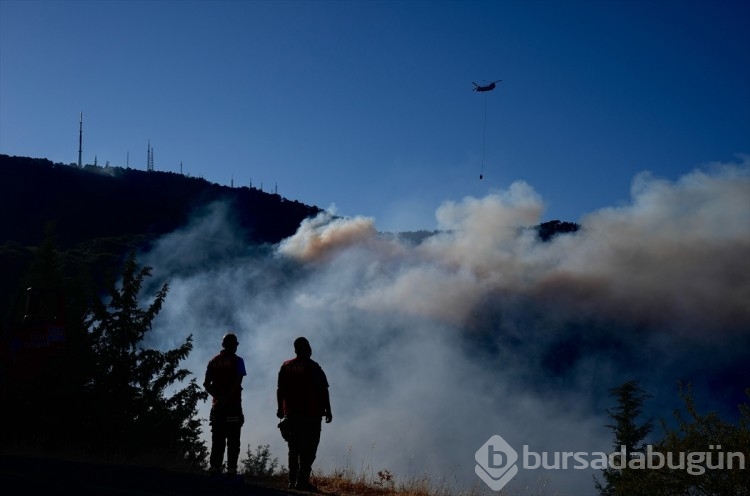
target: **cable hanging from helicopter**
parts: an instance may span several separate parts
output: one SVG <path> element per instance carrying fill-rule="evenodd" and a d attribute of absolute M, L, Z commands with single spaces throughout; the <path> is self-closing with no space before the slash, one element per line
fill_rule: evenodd
<path fill-rule="evenodd" d="M 485 150 L 486 140 L 487 118 L 487 96 L 485 93 L 484 110 L 484 126 L 483 135 L 482 158 L 479 179 L 482 181 L 483 177 Z M 474 82 L 471 83 L 475 85 L 472 91 L 473 91 L 486 93 L 495 89 L 497 83 L 503 81 L 501 80 L 489 81 L 483 80 L 489 84 L 485 85 L 480 85 Z"/>

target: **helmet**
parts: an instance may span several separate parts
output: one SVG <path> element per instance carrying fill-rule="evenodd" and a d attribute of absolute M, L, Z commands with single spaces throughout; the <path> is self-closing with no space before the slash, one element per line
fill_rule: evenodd
<path fill-rule="evenodd" d="M 229 333 L 224 335 L 222 341 L 222 345 L 223 347 L 227 347 L 229 345 L 238 345 L 239 343 L 237 337 L 234 333 Z"/>

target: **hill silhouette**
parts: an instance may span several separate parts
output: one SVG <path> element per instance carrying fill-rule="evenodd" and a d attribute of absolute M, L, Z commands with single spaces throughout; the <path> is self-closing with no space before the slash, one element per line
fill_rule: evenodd
<path fill-rule="evenodd" d="M 302 219 L 319 213 L 322 209 L 248 187 L 233 188 L 170 172 L 146 171 L 124 168 L 87 165 L 82 168 L 52 162 L 48 160 L 0 155 L 0 205 L 5 213 L 0 224 L 0 244 L 12 242 L 24 245 L 38 245 L 44 239 L 44 226 L 53 222 L 59 249 L 67 249 L 85 240 L 122 236 L 156 236 L 172 231 L 185 223 L 196 209 L 216 201 L 231 203 L 237 221 L 249 243 L 274 243 L 294 233 Z"/>
<path fill-rule="evenodd" d="M 0 218 L 0 265 L 5 276 L 0 283 L 0 299 L 6 316 L 17 292 L 26 284 L 21 281 L 33 257 L 34 249 L 46 241 L 54 244 L 55 249 L 77 258 L 94 274 L 117 268 L 129 249 L 148 247 L 150 242 L 187 224 L 195 213 L 215 202 L 225 202 L 241 237 L 249 245 L 274 244 L 294 234 L 304 219 L 318 215 L 323 209 L 250 187 L 228 187 L 172 172 L 148 171 L 110 166 L 86 165 L 82 167 L 53 162 L 48 159 L 0 155 L 0 207 L 4 215 Z M 579 230 L 577 224 L 555 220 L 534 226 L 541 240 L 546 242 L 558 234 Z M 429 231 L 398 233 L 401 239 L 418 243 L 435 232 Z"/>
<path fill-rule="evenodd" d="M 99 280 L 105 272 L 117 269 L 123 257 L 129 250 L 146 248 L 150 242 L 187 224 L 195 212 L 215 202 L 227 202 L 240 236 L 250 245 L 273 244 L 293 234 L 305 218 L 316 215 L 322 209 L 249 187 L 233 188 L 170 172 L 134 170 L 129 168 L 67 165 L 40 158 L 0 156 L 0 208 L 4 214 L 0 218 L 0 263 L 4 276 L 0 282 L 0 315 L 6 325 L 20 290 L 28 283 L 25 279 L 37 247 L 46 241 L 52 243 L 55 249 L 66 254 Z"/>
<path fill-rule="evenodd" d="M 4 334 L 24 289 L 32 283 L 33 264 L 39 247 L 46 243 L 64 255 L 63 270 L 70 279 L 84 273 L 98 283 L 118 270 L 129 250 L 147 250 L 153 241 L 188 224 L 193 215 L 217 202 L 225 203 L 240 237 L 248 246 L 273 245 L 294 234 L 303 220 L 321 213 L 323 209 L 250 187 L 228 187 L 173 172 L 149 171 L 110 166 L 63 164 L 40 158 L 0 155 L 0 208 L 3 214 L 0 218 L 0 267 L 4 276 L 0 281 L 0 324 Z M 578 231 L 579 225 L 555 220 L 532 227 L 542 241 L 548 241 L 558 234 Z M 397 235 L 401 240 L 418 244 L 436 231 L 383 233 L 384 236 Z"/>

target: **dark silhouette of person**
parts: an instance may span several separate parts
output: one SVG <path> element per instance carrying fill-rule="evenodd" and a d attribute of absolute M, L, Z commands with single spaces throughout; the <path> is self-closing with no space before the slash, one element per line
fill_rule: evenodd
<path fill-rule="evenodd" d="M 310 344 L 306 338 L 300 337 L 294 341 L 295 358 L 284 362 L 279 370 L 277 388 L 278 418 L 282 419 L 280 426 L 282 434 L 288 445 L 289 488 L 307 491 L 317 491 L 316 487 L 309 482 L 320 439 L 323 416 L 327 424 L 332 421 L 332 417 L 327 378 L 320 365 L 311 359 L 312 351 Z"/>
<path fill-rule="evenodd" d="M 227 474 L 236 476 L 240 446 L 240 438 L 241 428 L 244 422 L 241 400 L 241 382 L 246 373 L 244 360 L 235 354 L 239 343 L 236 334 L 228 333 L 222 339 L 222 351 L 210 360 L 207 367 L 203 386 L 212 397 L 212 405 L 209 417 L 212 435 L 212 443 L 210 457 L 210 472 L 216 476 L 222 472 L 225 448 L 227 456 Z"/>

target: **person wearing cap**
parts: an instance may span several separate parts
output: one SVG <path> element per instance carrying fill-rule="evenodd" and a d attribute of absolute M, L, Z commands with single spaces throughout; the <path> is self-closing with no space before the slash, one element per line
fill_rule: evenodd
<path fill-rule="evenodd" d="M 295 358 L 284 362 L 279 370 L 277 386 L 277 415 L 282 421 L 279 425 L 281 433 L 288 445 L 289 488 L 306 491 L 317 491 L 316 487 L 310 483 L 312 465 L 315 459 L 321 435 L 322 417 L 329 424 L 332 420 L 327 378 L 320 365 L 311 359 L 312 351 L 310 344 L 306 338 L 300 337 L 294 341 Z"/>
<path fill-rule="evenodd" d="M 236 354 L 239 342 L 235 333 L 227 333 L 222 340 L 222 351 L 208 362 L 203 386 L 212 398 L 212 405 L 209 419 L 212 433 L 209 469 L 212 474 L 220 474 L 222 470 L 225 449 L 227 457 L 227 474 L 236 476 L 240 449 L 240 438 L 241 428 L 244 422 L 241 400 L 241 384 L 246 372 L 244 360 Z"/>

